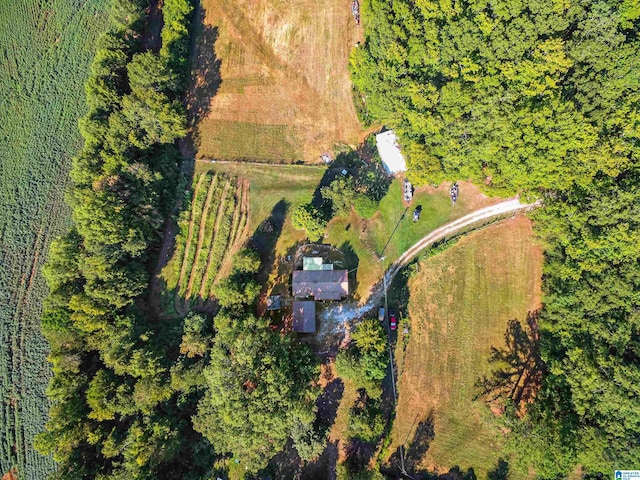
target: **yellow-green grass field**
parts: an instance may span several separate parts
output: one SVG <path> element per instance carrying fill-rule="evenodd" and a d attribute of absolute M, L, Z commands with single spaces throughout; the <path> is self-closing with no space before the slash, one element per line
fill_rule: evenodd
<path fill-rule="evenodd" d="M 504 347 L 504 336 L 509 319 L 525 321 L 528 312 L 537 310 L 540 306 L 542 263 L 542 253 L 533 236 L 530 220 L 522 215 L 470 234 L 440 254 L 419 262 L 416 271 L 408 282 L 409 297 L 410 339 L 403 354 L 401 340 L 396 349 L 399 378 L 398 387 L 399 399 L 389 452 L 395 452 L 401 442 L 413 457 L 408 460 L 414 467 L 444 473 L 454 466 L 459 466 L 464 471 L 472 467 L 478 478 L 486 478 L 487 473 L 495 468 L 501 454 L 502 433 L 497 424 L 495 414 L 482 399 L 473 400 L 479 392 L 475 382 L 492 370 L 488 360 L 492 346 L 499 348 Z M 433 421 L 433 439 L 422 438 L 426 447 L 412 447 L 419 426 Z M 512 478 L 526 478 L 526 472 L 514 472 Z"/>
<path fill-rule="evenodd" d="M 106 26 L 109 2 L 105 0 L 82 2 L 67 0 L 13 0 L 0 2 L 0 152 L 0 402 L 0 477 L 15 467 L 19 480 L 42 480 L 55 471 L 53 458 L 41 456 L 33 447 L 34 436 L 43 431 L 50 405 L 45 392 L 50 379 L 49 346 L 41 334 L 40 321 L 43 300 L 48 290 L 41 272 L 51 241 L 69 228 L 70 213 L 64 202 L 64 193 L 69 184 L 68 174 L 72 158 L 82 146 L 77 121 L 86 111 L 84 86 L 96 46 L 96 39 Z"/>
<path fill-rule="evenodd" d="M 350 12 L 351 0 L 203 0 L 198 12 L 200 26 L 193 54 L 194 73 L 188 107 L 194 126 L 196 158 L 249 160 L 276 163 L 289 163 L 300 160 L 310 163 L 319 163 L 322 151 L 331 151 L 336 144 L 356 145 L 363 139 L 363 130 L 357 118 L 352 98 L 352 87 L 348 70 L 348 57 L 356 42 L 362 39 L 362 28 L 356 26 Z"/>

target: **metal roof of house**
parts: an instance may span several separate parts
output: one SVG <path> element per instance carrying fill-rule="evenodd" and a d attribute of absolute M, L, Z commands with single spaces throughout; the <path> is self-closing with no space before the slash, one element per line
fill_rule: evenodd
<path fill-rule="evenodd" d="M 300 333 L 314 333 L 316 330 L 315 307 L 315 301 L 293 301 L 293 330 Z"/>
<path fill-rule="evenodd" d="M 313 297 L 317 300 L 338 300 L 349 295 L 348 280 L 348 272 L 345 270 L 295 270 L 293 274 L 292 288 L 294 297 Z"/>

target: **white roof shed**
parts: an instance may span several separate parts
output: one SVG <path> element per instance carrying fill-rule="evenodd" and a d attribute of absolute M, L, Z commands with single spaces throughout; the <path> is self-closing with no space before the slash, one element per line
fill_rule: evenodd
<path fill-rule="evenodd" d="M 405 160 L 401 152 L 397 137 L 394 131 L 390 130 L 376 135 L 376 142 L 378 151 L 383 164 L 386 170 L 390 174 L 394 174 L 399 172 L 403 172 L 407 169 Z"/>

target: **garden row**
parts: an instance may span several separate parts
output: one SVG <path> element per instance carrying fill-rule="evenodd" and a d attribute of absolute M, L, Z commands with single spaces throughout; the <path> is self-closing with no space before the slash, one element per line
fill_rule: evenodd
<path fill-rule="evenodd" d="M 234 251 L 238 250 L 244 240 L 248 221 L 248 183 L 244 179 L 235 180 L 211 173 L 205 173 L 194 178 L 192 186 L 192 199 L 180 215 L 178 222 L 180 231 L 176 239 L 175 253 L 171 261 L 173 274 L 168 284 L 169 290 L 178 287 L 178 294 L 187 300 L 196 297 L 205 300 L 211 296 L 212 286 L 223 271 L 221 267 Z"/>

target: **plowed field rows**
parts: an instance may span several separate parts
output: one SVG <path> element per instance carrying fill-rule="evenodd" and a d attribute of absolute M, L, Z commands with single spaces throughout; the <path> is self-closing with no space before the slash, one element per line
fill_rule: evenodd
<path fill-rule="evenodd" d="M 0 477 L 14 467 L 20 480 L 43 480 L 54 468 L 53 460 L 39 455 L 32 447 L 33 438 L 44 428 L 49 405 L 45 392 L 50 376 L 47 360 L 48 347 L 40 332 L 40 317 L 46 286 L 40 272 L 51 240 L 67 228 L 69 213 L 62 199 L 72 158 L 81 145 L 77 122 L 84 113 L 84 84 L 94 52 L 97 37 L 105 25 L 107 1 L 50 0 L 45 2 L 33 0 L 0 1 L 0 110 L 3 114 L 0 140 Z"/>
<path fill-rule="evenodd" d="M 221 268 L 242 245 L 246 237 L 248 222 L 248 184 L 245 180 L 230 178 L 209 172 L 195 176 L 192 185 L 191 198 L 184 207 L 178 220 L 179 232 L 176 238 L 174 254 L 162 272 L 168 291 L 174 291 L 176 295 L 176 309 L 179 313 L 184 307 L 185 301 L 200 300 L 205 302 L 210 298 L 213 285 L 226 269 Z"/>

